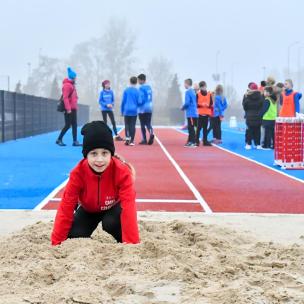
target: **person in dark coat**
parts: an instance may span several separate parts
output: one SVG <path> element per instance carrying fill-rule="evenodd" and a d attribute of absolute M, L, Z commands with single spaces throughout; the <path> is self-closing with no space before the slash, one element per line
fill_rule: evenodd
<path fill-rule="evenodd" d="M 258 150 L 262 148 L 260 144 L 261 136 L 262 115 L 263 101 L 264 99 L 261 93 L 258 89 L 257 83 L 250 83 L 249 88 L 243 99 L 243 106 L 245 113 L 246 123 L 248 131 L 248 135 L 246 140 L 246 144 L 245 149 L 251 149 L 252 141 L 254 141 L 254 144 Z"/>

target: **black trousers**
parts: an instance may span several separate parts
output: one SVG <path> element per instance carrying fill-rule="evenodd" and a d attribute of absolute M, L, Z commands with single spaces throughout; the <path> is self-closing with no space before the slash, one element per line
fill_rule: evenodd
<path fill-rule="evenodd" d="M 245 143 L 248 144 L 249 142 L 249 132 L 248 125 L 245 131 Z"/>
<path fill-rule="evenodd" d="M 117 129 L 115 120 L 113 111 L 101 111 L 102 113 L 103 120 L 107 125 L 107 116 L 109 116 L 111 123 L 113 127 L 114 134 L 117 136 Z"/>
<path fill-rule="evenodd" d="M 124 116 L 125 128 L 125 132 L 127 140 L 128 139 L 132 141 L 130 142 L 134 142 L 134 141 L 136 130 L 136 124 L 137 116 Z"/>
<path fill-rule="evenodd" d="M 257 146 L 260 145 L 261 135 L 261 125 L 257 125 L 259 126 L 248 126 L 248 140 L 247 144 L 251 145 L 253 139 L 255 145 Z"/>
<path fill-rule="evenodd" d="M 96 213 L 90 213 L 84 210 L 82 206 L 78 207 L 74 214 L 74 220 L 72 226 L 68 235 L 68 238 L 89 238 L 95 230 L 101 221 L 103 230 L 110 234 L 114 237 L 116 241 L 121 243 L 122 241 L 121 223 L 120 216 L 121 212 L 121 208 L 120 204 L 116 204 L 109 210 Z"/>
<path fill-rule="evenodd" d="M 274 146 L 274 139 L 275 121 L 273 120 L 263 120 L 263 122 L 262 124 L 265 129 L 264 145 L 264 148 L 270 148 Z"/>
<path fill-rule="evenodd" d="M 196 131 L 198 119 L 196 118 L 187 118 L 188 132 L 188 143 L 193 143 L 193 145 L 196 141 Z"/>
<path fill-rule="evenodd" d="M 214 125 L 214 117 L 210 117 L 209 121 L 209 125 L 207 131 L 208 136 L 211 130 L 213 131 L 213 138 L 215 138 L 214 133 L 214 127 L 213 129 Z"/>
<path fill-rule="evenodd" d="M 207 140 L 208 134 L 208 128 L 209 116 L 206 115 L 206 116 L 199 115 L 198 119 L 198 123 L 196 135 L 196 141 L 199 145 L 200 136 L 200 133 L 203 128 L 203 143 L 205 143 L 209 140 Z"/>
<path fill-rule="evenodd" d="M 222 139 L 221 136 L 222 138 L 221 134 L 222 136 L 221 127 L 221 121 L 220 117 L 213 117 L 212 116 L 211 121 L 213 132 L 213 138 L 220 140 Z"/>
<path fill-rule="evenodd" d="M 64 114 L 65 124 L 58 138 L 58 140 L 62 140 L 65 134 L 69 129 L 72 125 L 72 131 L 73 141 L 76 141 L 77 139 L 77 110 L 72 110 L 71 113 L 68 114 L 66 111 Z"/>
<path fill-rule="evenodd" d="M 141 127 L 142 137 L 144 141 L 147 141 L 146 134 L 146 127 L 151 136 L 153 134 L 153 130 L 151 122 L 152 118 L 152 113 L 141 113 L 138 115 L 139 117 Z"/>

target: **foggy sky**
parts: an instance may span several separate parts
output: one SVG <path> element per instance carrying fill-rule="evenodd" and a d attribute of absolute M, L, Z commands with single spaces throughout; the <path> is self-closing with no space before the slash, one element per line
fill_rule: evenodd
<path fill-rule="evenodd" d="M 171 60 L 180 80 L 191 77 L 196 81 L 206 80 L 210 87 L 215 86 L 210 75 L 215 72 L 215 61 L 216 53 L 219 49 L 219 73 L 226 72 L 226 83 L 233 83 L 240 93 L 250 81 L 260 81 L 263 76 L 263 67 L 266 67 L 266 75 L 275 71 L 284 81 L 283 69 L 287 67 L 287 47 L 295 41 L 304 41 L 302 25 L 304 1 L 284 1 L 280 0 L 256 1 L 215 1 L 195 0 L 191 1 L 167 0 L 140 1 L 134 0 L 114 0 L 110 1 L 96 0 L 54 0 L 50 1 L 38 0 L 0 0 L 1 13 L 0 26 L 1 47 L 0 52 L 0 88 L 5 87 L 5 78 L 1 75 L 11 75 L 11 89 L 15 88 L 15 83 L 20 79 L 24 85 L 28 72 L 28 61 L 33 67 L 37 64 L 38 52 L 53 57 L 64 58 L 69 56 L 75 44 L 100 35 L 108 21 L 112 17 L 124 18 L 137 36 L 137 55 L 140 59 L 139 66 L 144 66 L 149 59 L 156 55 L 163 55 Z M 301 45 L 291 48 L 291 70 L 296 70 L 299 58 L 297 53 Z M 304 65 L 304 48 L 302 57 Z"/>

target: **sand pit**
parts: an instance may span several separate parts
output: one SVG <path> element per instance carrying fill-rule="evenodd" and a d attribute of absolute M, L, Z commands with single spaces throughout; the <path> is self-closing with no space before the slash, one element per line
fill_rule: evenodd
<path fill-rule="evenodd" d="M 0 261 L 0 304 L 26 303 L 39 304 L 77 303 L 88 304 L 113 303 L 144 304 L 163 303 L 230 303 L 255 303 L 304 303 L 304 245 L 294 245 L 287 246 L 266 242 L 260 242 L 251 237 L 220 226 L 178 221 L 164 222 L 140 221 L 142 243 L 138 245 L 129 245 L 115 244 L 111 237 L 99 230 L 93 236 L 93 240 L 81 239 L 68 240 L 58 247 L 51 247 L 49 239 L 52 223 L 39 222 L 9 236 L 1 236 Z"/>

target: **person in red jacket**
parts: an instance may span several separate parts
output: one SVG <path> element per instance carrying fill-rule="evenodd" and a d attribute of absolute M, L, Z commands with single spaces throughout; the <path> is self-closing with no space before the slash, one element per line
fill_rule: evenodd
<path fill-rule="evenodd" d="M 73 146 L 82 146 L 77 140 L 77 104 L 78 98 L 76 89 L 75 84 L 77 75 L 69 66 L 67 70 L 68 78 L 63 79 L 62 94 L 63 100 L 64 102 L 65 110 L 64 114 L 65 124 L 56 142 L 60 146 L 67 146 L 63 142 L 63 138 L 65 134 L 69 129 L 72 125 Z"/>
<path fill-rule="evenodd" d="M 68 238 L 86 238 L 90 237 L 101 221 L 103 230 L 113 236 L 117 242 L 136 244 L 140 242 L 138 230 L 134 183 L 134 171 L 131 166 L 115 155 L 115 148 L 112 133 L 109 127 L 103 121 L 94 121 L 84 125 L 81 131 L 83 138 L 83 158 L 71 172 L 69 180 L 67 184 L 58 208 L 51 237 L 51 241 L 52 245 L 58 245 Z"/>

